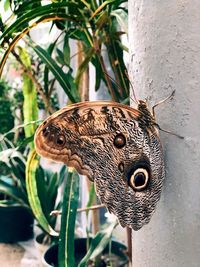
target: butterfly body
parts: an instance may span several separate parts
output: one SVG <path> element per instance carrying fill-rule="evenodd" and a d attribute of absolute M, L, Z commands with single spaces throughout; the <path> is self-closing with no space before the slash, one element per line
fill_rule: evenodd
<path fill-rule="evenodd" d="M 156 125 L 155 119 L 151 114 L 144 101 L 140 101 L 137 110 L 121 104 L 107 101 L 98 101 L 96 102 L 85 102 L 72 105 L 62 109 L 49 117 L 38 129 L 35 136 L 36 149 L 39 154 L 53 160 L 62 162 L 69 166 L 75 167 L 80 174 L 87 175 L 89 179 L 95 183 L 95 188 L 101 202 L 105 204 L 109 211 L 113 213 L 118 217 L 119 221 L 122 226 L 128 226 L 136 230 L 140 229 L 144 224 L 148 223 L 160 197 L 161 189 L 164 176 L 164 167 L 162 149 Z"/>

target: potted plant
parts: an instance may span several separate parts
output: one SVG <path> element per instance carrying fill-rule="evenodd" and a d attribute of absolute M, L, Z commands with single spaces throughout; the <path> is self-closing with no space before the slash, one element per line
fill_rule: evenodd
<path fill-rule="evenodd" d="M 108 266 L 119 267 L 127 266 L 129 261 L 128 257 L 125 253 L 127 249 L 125 245 L 114 240 L 110 239 L 108 244 L 104 247 L 102 235 L 104 235 L 104 238 L 107 239 L 106 235 L 105 231 L 99 231 L 96 236 L 92 239 L 90 239 L 91 244 L 89 250 L 87 250 L 87 238 L 76 238 L 74 243 L 75 251 L 75 261 L 74 266 L 95 266 Z M 52 246 L 45 252 L 43 262 L 43 267 L 52 266 L 58 266 L 58 243 Z M 105 230 L 108 234 L 109 229 Z"/>
<path fill-rule="evenodd" d="M 2 150 L 0 153 L 0 165 L 1 169 L 0 182 L 0 198 L 1 196 L 0 205 L 0 225 L 4 225 L 5 227 L 0 227 L 0 242 L 13 242 L 22 241 L 33 237 L 33 223 L 34 215 L 30 207 L 27 194 L 25 178 L 25 169 L 27 157 L 26 156 L 26 150 L 28 151 L 27 145 L 24 153 L 20 152 L 20 147 L 15 147 L 4 135 L 1 140 L 2 146 Z M 51 171 L 51 168 L 45 168 L 40 165 L 36 174 L 36 182 L 38 190 L 38 195 L 46 217 L 51 227 L 55 228 L 57 217 L 50 216 L 50 212 L 55 209 L 59 209 L 61 205 L 61 201 L 57 197 L 59 188 L 63 181 L 65 174 L 66 168 L 64 165 L 59 171 L 55 172 Z M 37 224 L 41 231 L 35 238 L 37 246 L 42 250 L 41 255 L 46 248 L 57 240 L 51 236 L 40 227 L 40 224 Z M 5 231 L 6 227 L 10 229 L 11 230 Z M 14 129 L 10 131 L 10 133 L 14 131 Z M 22 236 L 20 238 L 20 231 Z M 27 140 L 28 143 L 30 140 Z"/>
<path fill-rule="evenodd" d="M 0 135 L 0 242 L 11 243 L 26 240 L 33 237 L 33 216 L 32 211 L 29 205 L 27 195 L 25 183 L 25 159 L 23 155 L 20 151 L 16 151 L 13 144 L 14 134 L 11 130 L 14 126 L 14 118 L 13 111 L 14 101 L 9 97 L 10 89 L 11 89 L 7 82 L 0 80 L 0 104 L 1 108 L 0 115 L 0 124 L 1 122 Z M 4 133 L 10 132 L 11 133 L 7 135 Z"/>
<path fill-rule="evenodd" d="M 20 241 L 24 241 L 29 239 L 33 237 L 33 214 L 28 202 L 28 201 L 25 183 L 25 163 L 23 155 L 19 152 L 15 151 L 12 147 L 8 149 L 0 152 L 0 162 L 2 171 L 0 177 L 0 242 L 7 243 L 12 243 Z"/>
<path fill-rule="evenodd" d="M 64 194 L 62 203 L 66 203 L 62 207 L 62 212 L 57 212 L 57 214 L 61 214 L 61 228 L 59 232 L 59 242 L 48 249 L 44 257 L 44 266 L 58 266 L 58 261 L 61 266 L 78 266 L 82 267 L 89 262 L 91 263 L 95 261 L 99 262 L 100 266 L 110 259 L 110 260 L 115 261 L 118 254 L 117 260 L 123 265 L 115 265 L 118 266 L 126 266 L 128 259 L 126 253 L 127 247 L 115 241 L 111 242 L 112 233 L 117 224 L 115 220 L 105 225 L 93 238 L 89 234 L 87 238 L 82 239 L 75 237 L 75 225 L 79 195 L 79 177 L 77 173 L 69 171 L 65 181 Z M 36 183 L 35 182 L 35 174 L 37 170 L 39 162 L 39 158 L 35 152 L 33 151 L 28 161 L 27 168 L 27 189 L 29 193 L 29 199 L 35 214 L 42 227 L 52 235 L 57 236 L 58 234 L 48 223 L 44 214 L 39 200 Z M 85 212 L 93 208 L 93 206 L 86 208 Z M 35 192 L 31 195 L 30 191 Z M 107 253 L 109 249 L 110 253 Z M 75 251 L 75 257 L 73 256 Z"/>

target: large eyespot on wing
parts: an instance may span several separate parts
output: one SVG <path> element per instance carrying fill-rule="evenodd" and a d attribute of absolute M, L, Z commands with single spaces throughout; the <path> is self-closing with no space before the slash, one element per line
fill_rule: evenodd
<path fill-rule="evenodd" d="M 151 178 L 150 163 L 148 159 L 144 157 L 141 157 L 141 159 L 137 160 L 137 158 L 129 168 L 126 174 L 126 179 L 127 177 L 128 184 L 134 191 L 139 192 L 145 190 L 148 186 Z"/>
<path fill-rule="evenodd" d="M 137 191 L 141 191 L 145 189 L 147 187 L 149 180 L 149 174 L 147 170 L 143 168 L 138 168 L 138 169 L 134 171 L 134 172 L 131 176 L 129 180 L 129 184 L 133 189 Z"/>

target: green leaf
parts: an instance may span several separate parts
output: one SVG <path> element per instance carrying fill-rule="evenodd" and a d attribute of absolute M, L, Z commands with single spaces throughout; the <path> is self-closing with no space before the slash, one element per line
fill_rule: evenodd
<path fill-rule="evenodd" d="M 119 39 L 117 35 L 117 33 L 115 33 L 110 41 L 106 43 L 106 48 L 107 46 L 109 60 L 116 78 L 117 83 L 117 87 L 112 81 L 112 88 L 114 92 L 117 97 L 118 101 L 122 101 L 123 100 L 129 96 L 129 81 L 127 75 L 126 76 L 127 71 L 123 56 L 123 51 L 120 45 L 119 44 Z M 116 61 L 119 64 L 115 64 Z"/>
<path fill-rule="evenodd" d="M 116 221 L 115 221 L 110 224 L 104 229 L 98 232 L 92 240 L 88 251 L 84 258 L 82 259 L 78 266 L 79 267 L 83 267 L 87 266 L 88 261 L 93 259 L 97 257 L 105 248 L 108 244 L 112 235 L 112 233 L 117 224 Z"/>
<path fill-rule="evenodd" d="M 86 206 L 87 208 L 92 206 L 93 203 L 95 199 L 95 195 L 96 196 L 94 184 L 91 184 L 91 186 L 89 194 L 89 198 Z M 88 216 L 89 210 L 86 211 L 86 216 Z"/>
<path fill-rule="evenodd" d="M 96 26 L 98 30 L 102 30 L 103 27 L 105 27 L 105 25 L 108 25 L 110 21 L 110 16 L 107 11 L 104 11 L 104 13 L 103 11 L 96 22 Z"/>
<path fill-rule="evenodd" d="M 0 207 L 5 207 L 16 206 L 14 207 L 18 206 L 19 207 L 23 205 L 16 203 L 16 201 L 10 200 L 0 200 Z"/>
<path fill-rule="evenodd" d="M 10 163 L 10 159 L 17 157 L 21 159 L 23 163 L 24 161 L 24 159 L 21 153 L 14 148 L 9 148 L 0 152 L 0 161 L 4 162 L 8 167 L 11 167 Z"/>
<path fill-rule="evenodd" d="M 47 188 L 47 193 L 49 205 L 49 212 L 51 212 L 54 208 L 55 210 L 55 205 L 57 197 L 58 191 L 58 173 L 55 173 L 51 175 L 48 187 Z"/>
<path fill-rule="evenodd" d="M 40 202 L 41 207 L 44 214 L 44 215 L 50 225 L 49 218 L 49 214 L 50 212 L 48 208 L 48 204 L 49 200 L 47 192 L 47 186 L 46 181 L 45 170 L 43 168 L 39 166 L 36 171 L 35 179 L 36 179 L 37 192 L 37 196 Z"/>
<path fill-rule="evenodd" d="M 115 10 L 111 12 L 111 16 L 114 16 L 116 19 L 122 30 L 127 34 L 128 34 L 128 12 L 127 12 L 123 9 L 119 9 Z"/>
<path fill-rule="evenodd" d="M 25 190 L 25 165 L 24 165 L 22 160 L 21 162 L 19 158 L 11 158 L 10 161 L 11 171 L 17 179 L 16 180 L 18 181 L 16 181 L 20 186 L 21 188 Z"/>
<path fill-rule="evenodd" d="M 63 200 L 63 204 L 61 222 L 61 227 L 59 243 L 59 253 L 58 251 L 59 259 L 59 267 L 68 267 L 75 266 L 74 255 L 74 234 L 75 226 L 76 214 L 78 205 L 79 193 L 79 177 L 77 173 L 73 173 L 69 172 L 68 175 L 65 188 Z"/>
<path fill-rule="evenodd" d="M 17 149 L 20 150 L 25 147 L 30 143 L 34 141 L 34 136 L 35 132 L 33 135 L 24 139 L 23 140 L 18 146 Z"/>
<path fill-rule="evenodd" d="M 45 63 L 44 76 L 44 89 L 46 96 L 48 96 L 49 80 L 49 70 L 46 64 Z M 54 41 L 56 42 L 51 43 L 48 48 L 47 51 L 50 56 L 51 56 L 54 49 L 58 40 L 58 38 Z"/>
<path fill-rule="evenodd" d="M 64 56 L 63 52 L 59 49 L 57 47 L 56 49 L 57 54 L 56 58 L 57 62 L 62 65 L 65 65 Z"/>
<path fill-rule="evenodd" d="M 115 0 L 117 1 L 113 1 L 115 2 L 111 4 L 112 10 L 118 9 L 121 5 L 122 6 L 123 3 L 127 3 L 127 0 Z"/>
<path fill-rule="evenodd" d="M 38 222 L 43 229 L 48 233 L 53 236 L 58 236 L 58 233 L 54 231 L 50 225 L 49 224 L 42 210 L 41 204 L 39 199 L 38 196 L 36 178 L 36 171 L 39 166 L 39 158 L 34 149 L 29 155 L 26 167 L 26 186 L 28 195 L 28 199 L 32 210 Z"/>
<path fill-rule="evenodd" d="M 93 43 L 92 45 L 92 38 L 90 32 L 85 29 L 79 29 L 77 28 L 73 29 L 74 28 L 67 30 L 67 36 L 68 34 L 69 38 L 82 41 L 87 45 L 85 46 L 92 47 Z"/>
<path fill-rule="evenodd" d="M 71 102 L 75 103 L 80 101 L 80 97 L 78 93 L 78 91 L 74 92 L 71 92 L 70 84 L 69 83 L 67 79 L 66 75 L 62 69 L 62 68 L 58 66 L 58 65 L 43 48 L 39 46 L 32 42 L 29 42 L 29 43 L 34 50 L 41 59 L 48 67 L 51 72 L 52 72 L 56 79 L 60 84 L 63 89 L 69 98 Z"/>
<path fill-rule="evenodd" d="M 130 105 L 130 97 L 128 97 L 125 99 L 120 103 L 127 105 Z"/>
<path fill-rule="evenodd" d="M 10 7 L 10 0 L 4 0 L 4 10 L 7 11 L 8 11 L 8 10 Z"/>
<path fill-rule="evenodd" d="M 91 48 L 89 48 L 85 53 L 85 58 L 78 68 L 75 80 L 76 84 L 79 84 L 80 79 L 83 74 L 88 67 L 89 63 L 95 52 L 93 47 Z"/>
<path fill-rule="evenodd" d="M 98 90 L 100 87 L 102 76 L 102 68 L 100 64 L 98 59 L 95 57 L 93 61 L 94 61 L 95 71 L 96 75 L 95 76 L 95 91 L 99 91 Z"/>
<path fill-rule="evenodd" d="M 0 41 L 1 40 L 4 38 L 6 39 L 7 37 L 15 32 L 21 31 L 22 28 L 26 28 L 28 23 L 32 20 L 36 18 L 38 18 L 45 15 L 57 14 L 59 10 L 60 7 L 77 6 L 77 4 L 75 3 L 69 3 L 64 2 L 60 3 L 55 3 L 38 7 L 33 9 L 30 11 L 26 12 L 10 25 L 4 32 L 0 37 Z M 73 19 L 69 16 L 66 17 Z"/>
<path fill-rule="evenodd" d="M 66 165 L 63 165 L 59 173 L 59 181 L 58 182 L 59 186 L 63 183 L 66 173 L 66 169 L 67 169 Z"/>
<path fill-rule="evenodd" d="M 64 61 L 68 67 L 70 64 L 70 52 L 69 39 L 67 33 L 64 38 L 63 52 L 64 56 Z"/>
<path fill-rule="evenodd" d="M 36 88 L 34 83 L 33 82 L 26 73 L 23 73 L 22 78 L 23 76 L 23 85 L 22 85 L 24 100 L 23 104 L 23 108 L 24 122 L 25 124 L 31 121 L 36 121 L 38 118 L 37 94 Z M 19 54 L 21 59 L 23 63 L 27 68 L 27 69 L 31 69 L 31 60 L 28 53 L 27 52 L 24 48 L 19 48 Z M 35 124 L 31 124 L 25 128 L 24 127 L 26 139 L 32 136 L 33 136 L 37 128 Z M 34 145 L 33 141 L 29 143 L 31 149 L 33 149 Z"/>
<path fill-rule="evenodd" d="M 38 128 L 37 127 L 42 121 L 43 120 L 38 120 L 36 121 L 29 121 L 28 123 L 24 123 L 20 125 L 18 125 L 13 128 L 7 132 L 2 135 L 0 135 L 0 141 L 2 141 L 5 137 L 11 133 L 15 133 L 18 129 L 27 127 L 28 126 L 32 124 L 37 125 L 34 127 Z"/>
<path fill-rule="evenodd" d="M 10 197 L 21 205 L 26 207 L 30 207 L 27 205 L 27 201 L 24 195 L 19 188 L 6 182 L 1 179 L 1 176 L 0 178 L 0 193 L 4 194 Z"/>

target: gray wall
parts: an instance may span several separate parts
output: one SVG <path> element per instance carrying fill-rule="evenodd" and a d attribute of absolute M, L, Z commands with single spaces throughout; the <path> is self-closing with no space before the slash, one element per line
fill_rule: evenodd
<path fill-rule="evenodd" d="M 182 140 L 171 135 L 161 132 L 161 139 L 163 144 L 166 166 L 166 176 L 161 199 L 150 223 L 137 232 L 133 232 L 133 266 L 138 267 L 142 266 L 149 267 L 200 267 L 200 261 L 200 1 L 181 1 L 129 0 L 129 22 L 130 74 L 138 97 L 143 99 L 147 97 L 152 105 L 167 96 L 176 88 L 176 93 L 173 99 L 156 109 L 157 120 L 161 127 L 183 135 L 186 139 Z"/>

